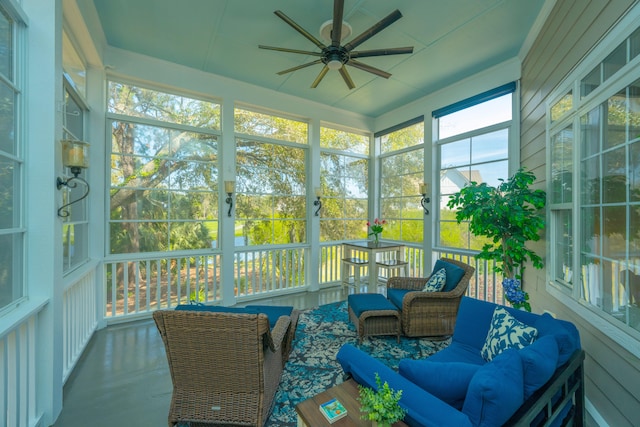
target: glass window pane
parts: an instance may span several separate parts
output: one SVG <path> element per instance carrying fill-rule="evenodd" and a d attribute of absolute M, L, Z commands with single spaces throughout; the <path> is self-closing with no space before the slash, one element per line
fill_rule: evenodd
<path fill-rule="evenodd" d="M 508 146 L 509 134 L 508 129 L 503 129 L 498 131 L 476 136 L 472 138 L 471 150 L 472 158 L 474 163 L 481 163 L 490 161 L 494 161 L 497 159 L 504 159 L 508 158 Z"/>
<path fill-rule="evenodd" d="M 449 143 L 442 144 L 441 149 L 441 164 L 442 168 L 450 168 L 459 166 L 468 165 L 471 163 L 471 139 L 464 139 Z"/>
<path fill-rule="evenodd" d="M 0 151 L 15 155 L 17 154 L 15 128 L 16 117 L 15 106 L 15 92 L 5 83 L 0 80 L 0 99 L 2 99 L 2 111 L 0 115 Z"/>
<path fill-rule="evenodd" d="M 582 162 L 581 175 L 581 203 L 584 205 L 599 204 L 601 199 L 601 185 L 600 162 L 600 157 L 593 157 Z"/>
<path fill-rule="evenodd" d="M 438 119 L 439 139 L 443 139 L 481 128 L 512 120 L 512 94 L 508 94 L 442 117 Z"/>
<path fill-rule="evenodd" d="M 10 80 L 13 80 L 13 57 L 14 51 L 13 28 L 13 22 L 3 9 L 0 9 L 0 73 Z"/>
<path fill-rule="evenodd" d="M 608 99 L 608 105 L 603 105 L 607 112 L 607 126 L 603 143 L 604 148 L 614 147 L 624 143 L 626 140 L 626 125 L 628 118 L 627 113 L 626 90 L 624 89 Z"/>
<path fill-rule="evenodd" d="M 603 62 L 603 66 L 604 78 L 605 81 L 623 67 L 626 63 L 626 45 L 626 41 L 624 41 L 612 52 L 607 56 Z"/>
<path fill-rule="evenodd" d="M 573 93 L 574 92 L 570 91 L 565 95 L 556 103 L 552 106 L 550 111 L 551 115 L 551 121 L 553 122 L 558 120 L 573 108 Z"/>
<path fill-rule="evenodd" d="M 369 137 L 367 136 L 325 127 L 321 127 L 320 132 L 320 145 L 324 148 L 329 148 L 361 154 L 368 155 L 369 151 Z"/>
<path fill-rule="evenodd" d="M 67 89 L 65 87 L 65 102 L 63 119 L 63 125 L 64 129 L 68 134 L 68 139 L 82 140 L 84 139 L 83 124 L 83 111 L 78 104 L 73 98 Z"/>
<path fill-rule="evenodd" d="M 0 307 L 3 307 L 20 298 L 24 295 L 22 268 L 23 253 L 22 234 L 9 234 L 5 235 L 0 235 L 0 246 L 3 250 L 0 253 Z"/>
<path fill-rule="evenodd" d="M 582 116 L 580 120 L 581 126 L 581 139 L 582 153 L 583 157 L 587 157 L 599 152 L 601 148 L 601 128 L 602 124 L 601 117 L 601 107 L 597 107 Z M 571 139 L 573 139 L 573 133 L 571 127 L 566 127 L 565 132 L 571 133 Z"/>
<path fill-rule="evenodd" d="M 20 197 L 21 191 L 19 177 L 19 169 L 18 165 L 15 161 L 6 159 L 0 156 L 0 229 L 8 229 L 20 227 L 21 210 L 20 212 Z"/>
<path fill-rule="evenodd" d="M 573 130 L 571 126 L 568 126 L 555 135 L 551 136 L 552 163 L 551 168 L 552 186 L 551 203 L 566 203 L 571 202 L 572 198 L 573 190 L 572 178 L 573 174 Z"/>
<path fill-rule="evenodd" d="M 580 93 L 581 99 L 587 96 L 600 85 L 601 81 L 601 66 L 597 65 L 581 82 L 580 87 Z"/>
<path fill-rule="evenodd" d="M 471 173 L 472 177 L 479 182 L 484 182 L 491 186 L 496 187 L 501 183 L 500 178 L 505 180 L 509 178 L 508 167 L 508 161 L 495 162 L 473 166 Z"/>
<path fill-rule="evenodd" d="M 573 230 L 571 214 L 571 210 L 567 209 L 553 212 L 556 234 L 554 238 L 556 253 L 554 260 L 554 265 L 555 269 L 553 273 L 555 279 L 559 280 L 566 285 L 570 285 L 573 280 L 572 262 L 573 252 Z"/>
<path fill-rule="evenodd" d="M 308 123 L 289 119 L 268 114 L 264 114 L 237 108 L 234 111 L 234 128 L 235 132 L 252 135 L 262 136 L 285 141 L 295 142 L 303 144 L 308 143 Z"/>
<path fill-rule="evenodd" d="M 620 203 L 626 201 L 627 180 L 626 157 L 624 148 L 620 148 L 613 151 L 608 152 L 603 155 L 603 193 L 604 203 Z"/>
<path fill-rule="evenodd" d="M 640 140 L 630 145 L 629 151 L 630 153 L 630 172 L 629 176 L 630 194 L 630 202 L 640 202 Z"/>
<path fill-rule="evenodd" d="M 170 123 L 180 124 L 214 130 L 220 130 L 220 105 L 215 103 L 157 91 L 115 82 L 109 82 L 108 107 L 108 112 L 135 117 L 140 117 Z"/>
<path fill-rule="evenodd" d="M 581 211 L 581 230 L 582 252 L 594 255 L 601 255 L 602 244 L 600 238 L 601 234 L 600 207 L 596 207 L 594 208 L 583 208 Z"/>
<path fill-rule="evenodd" d="M 86 67 L 65 31 L 63 31 L 62 58 L 64 72 L 70 84 L 72 84 L 74 88 L 82 97 L 86 97 Z"/>
<path fill-rule="evenodd" d="M 415 146 L 416 145 L 423 144 L 424 140 L 424 122 L 420 122 L 412 125 L 381 136 L 380 137 L 381 153 L 387 153 Z"/>

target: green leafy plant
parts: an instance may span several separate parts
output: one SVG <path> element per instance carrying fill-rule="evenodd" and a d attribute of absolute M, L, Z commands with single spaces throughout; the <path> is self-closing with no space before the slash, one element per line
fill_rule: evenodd
<path fill-rule="evenodd" d="M 545 220 L 541 210 L 546 204 L 546 193 L 542 190 L 534 190 L 529 188 L 536 178 L 534 174 L 521 168 L 509 180 L 500 179 L 500 184 L 496 187 L 473 181 L 451 197 L 447 205 L 450 209 L 456 209 L 456 218 L 458 223 L 468 220 L 471 233 L 489 238 L 491 242 L 484 245 L 477 258 L 495 261 L 495 272 L 502 272 L 506 279 L 518 279 L 518 287 L 524 270 L 524 263 L 529 260 L 535 268 L 543 268 L 542 258 L 526 246 L 527 242 L 540 240 L 540 231 L 545 227 Z M 528 294 L 523 292 L 516 303 L 523 303 L 523 307 L 529 311 Z"/>
<path fill-rule="evenodd" d="M 361 407 L 361 412 L 365 414 L 360 417 L 384 425 L 389 425 L 404 418 L 406 414 L 406 410 L 399 405 L 399 401 L 402 395 L 402 390 L 395 391 L 390 388 L 389 384 L 385 381 L 383 385 L 378 373 L 375 374 L 377 390 L 359 385 L 359 391 Z"/>

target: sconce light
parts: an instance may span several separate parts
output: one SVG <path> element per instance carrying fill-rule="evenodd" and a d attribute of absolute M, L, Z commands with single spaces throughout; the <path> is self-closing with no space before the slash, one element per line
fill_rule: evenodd
<path fill-rule="evenodd" d="M 426 204 L 430 202 L 430 198 L 428 196 L 427 198 L 428 188 L 428 184 L 423 182 L 423 183 L 419 184 L 419 191 L 422 197 L 421 200 L 421 205 L 424 211 L 424 214 L 427 215 L 429 214 L 429 210 L 426 206 Z"/>
<path fill-rule="evenodd" d="M 313 202 L 314 206 L 318 206 L 315 212 L 315 216 L 319 216 L 319 213 L 322 207 L 321 196 L 322 198 L 322 191 L 320 187 L 316 187 L 315 189 L 316 201 Z"/>
<path fill-rule="evenodd" d="M 231 213 L 233 206 L 233 196 L 232 198 L 234 191 L 235 181 L 224 181 L 225 191 L 227 194 L 226 202 L 229 206 L 228 215 L 228 217 L 231 217 Z"/>
<path fill-rule="evenodd" d="M 79 198 L 63 205 L 57 211 L 58 216 L 63 218 L 71 215 L 65 208 L 84 199 L 88 196 L 90 189 L 88 182 L 79 176 L 82 169 L 88 168 L 89 164 L 89 159 L 88 152 L 89 144 L 81 141 L 66 140 L 62 140 L 62 158 L 63 166 L 69 168 L 73 176 L 65 179 L 57 177 L 56 184 L 58 191 L 63 187 L 72 188 L 77 188 L 77 182 L 83 183 L 86 187 L 85 193 Z"/>

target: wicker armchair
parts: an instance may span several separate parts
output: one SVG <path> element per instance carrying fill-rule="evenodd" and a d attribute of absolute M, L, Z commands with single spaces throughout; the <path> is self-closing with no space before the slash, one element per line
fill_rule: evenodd
<path fill-rule="evenodd" d="M 152 314 L 164 343 L 173 385 L 173 393 L 168 418 L 168 426 L 185 423 L 191 426 L 263 426 L 272 409 L 273 401 L 283 370 L 283 349 L 286 345 L 287 333 L 291 320 L 289 316 L 281 316 L 271 331 L 267 315 L 192 311 L 159 310 Z"/>
<path fill-rule="evenodd" d="M 475 268 L 459 261 L 447 258 L 440 258 L 445 262 L 456 265 L 464 270 L 464 274 L 454 289 L 447 292 L 423 292 L 422 290 L 429 278 L 393 277 L 388 279 L 387 288 L 411 290 L 416 292 L 407 292 L 402 299 L 401 319 L 403 334 L 411 337 L 434 336 L 448 336 L 453 334 L 454 327 L 461 298 L 465 294 L 471 278 L 475 272 Z"/>

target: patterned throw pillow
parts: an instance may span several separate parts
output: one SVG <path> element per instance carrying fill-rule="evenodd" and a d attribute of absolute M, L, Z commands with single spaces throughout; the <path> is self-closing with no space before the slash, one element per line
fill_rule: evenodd
<path fill-rule="evenodd" d="M 529 326 L 521 322 L 514 317 L 503 307 L 497 307 L 494 311 L 490 326 L 481 354 L 486 361 L 490 361 L 499 354 L 510 348 L 520 349 L 532 344 L 537 336 L 537 329 Z"/>
<path fill-rule="evenodd" d="M 441 291 L 444 286 L 446 282 L 446 269 L 442 268 L 433 274 L 425 285 L 423 289 L 424 292 L 437 292 Z"/>

